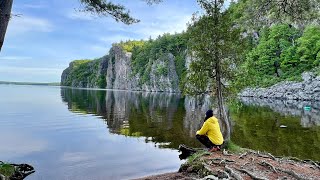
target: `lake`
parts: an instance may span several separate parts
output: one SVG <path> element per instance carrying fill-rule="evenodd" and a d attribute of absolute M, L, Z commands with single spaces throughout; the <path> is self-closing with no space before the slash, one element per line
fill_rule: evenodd
<path fill-rule="evenodd" d="M 195 133 L 203 122 L 204 112 L 213 105 L 210 97 L 206 96 L 194 98 L 190 97 L 182 98 L 179 94 L 135 92 L 104 90 L 63 88 L 64 87 L 35 86 L 0 85 L 0 160 L 15 163 L 27 163 L 35 166 L 36 172 L 25 179 L 128 179 L 167 172 L 177 171 L 180 165 L 185 161 L 179 159 L 179 153 L 177 149 L 180 143 L 195 147 L 202 147 L 194 138 Z M 232 121 L 230 127 L 232 141 L 240 146 L 257 150 L 270 152 L 275 155 L 293 156 L 304 159 L 320 160 L 320 116 L 320 103 L 254 99 L 242 98 L 232 103 L 229 108 Z M 221 129 L 225 132 L 224 125 Z"/>

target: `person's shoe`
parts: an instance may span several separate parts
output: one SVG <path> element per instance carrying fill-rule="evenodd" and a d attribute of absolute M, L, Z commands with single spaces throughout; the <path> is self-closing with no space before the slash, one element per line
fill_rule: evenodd
<path fill-rule="evenodd" d="M 211 147 L 213 148 L 209 149 L 209 152 L 213 152 L 220 151 L 220 147 Z"/>

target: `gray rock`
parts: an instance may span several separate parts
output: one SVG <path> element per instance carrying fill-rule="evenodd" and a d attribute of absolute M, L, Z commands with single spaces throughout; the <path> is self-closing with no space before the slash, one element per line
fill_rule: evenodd
<path fill-rule="evenodd" d="M 315 77 L 315 75 L 311 72 L 305 72 L 302 74 L 302 78 L 304 82 L 308 82 L 312 81 Z"/>
<path fill-rule="evenodd" d="M 100 59 L 91 62 L 87 65 L 84 73 L 88 74 L 88 78 L 77 79 L 77 78 L 73 76 L 74 62 L 70 63 L 68 68 L 64 70 L 61 76 L 61 84 L 63 85 L 77 87 L 84 87 L 88 88 L 93 87 L 98 87 L 98 81 L 101 76 L 106 77 L 106 86 L 105 88 L 109 89 L 132 90 L 138 91 L 167 92 L 171 92 L 180 93 L 179 84 L 179 79 L 175 67 L 175 57 L 171 53 L 165 54 L 162 58 L 155 60 L 149 62 L 153 62 L 151 66 L 150 78 L 148 83 L 141 84 L 139 83 L 141 78 L 138 74 L 133 74 L 132 71 L 131 60 L 132 62 L 131 53 L 123 51 L 121 47 L 113 46 L 110 50 L 108 55 Z M 163 74 L 159 74 L 157 71 L 158 65 L 162 65 L 165 68 L 167 73 Z M 97 67 L 97 61 L 99 61 L 99 65 Z M 70 80 L 72 82 L 69 84 Z"/>
<path fill-rule="evenodd" d="M 320 100 L 319 95 L 320 97 L 320 76 L 316 77 L 313 73 L 309 72 L 306 72 L 302 74 L 303 82 L 294 82 L 286 81 L 278 83 L 268 88 L 247 88 L 238 94 L 241 97 L 248 97 L 269 98 L 281 99 L 294 100 L 314 100 L 318 101 Z"/>

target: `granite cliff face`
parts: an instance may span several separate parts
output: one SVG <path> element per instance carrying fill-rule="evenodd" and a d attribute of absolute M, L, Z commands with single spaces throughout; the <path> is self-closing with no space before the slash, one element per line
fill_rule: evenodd
<path fill-rule="evenodd" d="M 64 70 L 61 76 L 61 85 L 64 86 L 80 87 L 85 88 L 94 88 L 105 87 L 105 77 L 104 72 L 107 67 L 105 66 L 109 65 L 105 63 L 105 60 L 108 59 L 108 55 L 99 59 L 91 61 L 92 60 L 77 60 L 70 63 L 69 62 L 69 67 Z"/>
<path fill-rule="evenodd" d="M 272 86 L 268 88 L 247 88 L 242 91 L 238 96 L 245 97 L 269 98 L 279 99 L 296 100 L 303 100 L 320 101 L 320 76 L 316 76 L 312 73 L 310 72 L 306 72 L 302 74 L 302 76 L 303 82 L 291 82 L 287 81 L 281 82 Z"/>
<path fill-rule="evenodd" d="M 152 61 L 150 65 L 151 68 L 149 76 L 146 82 L 142 82 L 139 74 L 133 74 L 131 64 L 132 54 L 128 52 L 124 52 L 121 47 L 113 46 L 108 55 L 100 59 L 85 63 L 78 70 L 79 66 L 75 66 L 76 62 L 71 62 L 68 68 L 63 71 L 61 78 L 61 84 L 65 86 L 80 87 L 84 87 L 105 88 L 109 89 L 132 90 L 142 91 L 159 92 L 173 92 L 180 93 L 179 84 L 179 78 L 176 71 L 175 64 L 175 57 L 170 53 L 165 54 L 159 58 Z M 77 72 L 81 70 L 81 73 Z M 84 74 L 84 77 L 80 76 Z"/>

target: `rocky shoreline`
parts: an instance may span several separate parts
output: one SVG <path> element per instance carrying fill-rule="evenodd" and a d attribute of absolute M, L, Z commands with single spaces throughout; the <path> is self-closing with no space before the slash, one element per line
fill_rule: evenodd
<path fill-rule="evenodd" d="M 210 153 L 203 153 L 195 158 L 189 159 L 186 163 L 181 165 L 179 172 L 173 173 L 169 173 L 141 178 L 137 180 L 153 180 L 164 179 L 187 180 L 197 179 L 200 180 L 237 179 L 258 179 L 262 180 L 271 179 L 318 179 L 320 176 L 320 166 L 319 162 L 308 160 L 302 160 L 292 157 L 276 157 L 269 153 L 262 153 L 258 151 L 248 150 L 234 154 L 226 151 Z"/>
<path fill-rule="evenodd" d="M 320 76 L 316 76 L 314 73 L 310 72 L 306 72 L 302 74 L 302 76 L 303 81 L 302 82 L 298 82 L 286 81 L 278 83 L 270 87 L 266 88 L 247 88 L 242 91 L 237 96 L 244 97 L 268 98 L 278 99 L 289 100 L 299 100 L 316 101 L 320 101 Z"/>

